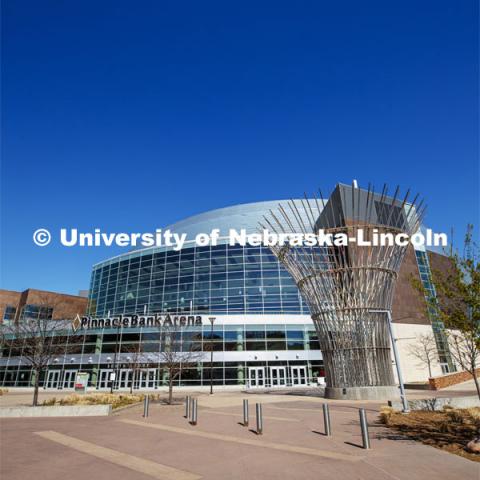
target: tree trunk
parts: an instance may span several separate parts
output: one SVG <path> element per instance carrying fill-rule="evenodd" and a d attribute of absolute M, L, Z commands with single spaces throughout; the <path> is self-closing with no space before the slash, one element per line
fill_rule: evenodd
<path fill-rule="evenodd" d="M 38 404 L 39 386 L 40 371 L 37 369 L 35 369 L 35 375 L 34 392 L 32 405 L 35 406 L 39 405 Z"/>
<path fill-rule="evenodd" d="M 428 364 L 429 378 L 433 378 L 432 377 L 431 362 L 429 361 L 427 362 Z"/>
<path fill-rule="evenodd" d="M 473 377 L 476 389 L 477 390 L 477 394 L 480 400 L 480 386 L 477 374 L 475 369 L 473 369 Z"/>

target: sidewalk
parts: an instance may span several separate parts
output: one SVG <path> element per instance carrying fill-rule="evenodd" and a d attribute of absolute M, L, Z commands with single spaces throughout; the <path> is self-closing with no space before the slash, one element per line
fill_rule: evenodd
<path fill-rule="evenodd" d="M 133 407 L 108 417 L 68 419 L 63 418 L 2 420 L 2 475 L 10 480 L 29 478 L 78 480 L 86 478 L 125 480 L 143 480 L 154 478 L 178 480 L 195 480 L 201 478 L 216 480 L 275 479 L 302 479 L 429 480 L 449 480 L 478 477 L 479 464 L 412 441 L 404 440 L 377 423 L 379 403 L 330 401 L 330 407 L 333 437 L 323 435 L 322 399 L 279 395 L 250 395 L 223 392 L 212 395 L 198 394 L 198 425 L 192 427 L 184 417 L 184 405 L 169 406 L 151 403 L 149 418 L 142 418 L 142 406 Z M 372 449 L 362 450 L 358 414 L 360 405 L 367 409 Z M 263 403 L 264 435 L 255 434 L 254 404 L 257 400 Z M 250 405 L 250 426 L 242 426 L 242 398 L 248 398 Z"/>
<path fill-rule="evenodd" d="M 263 402 L 268 402 L 283 401 L 287 402 L 294 401 L 301 399 L 307 402 L 320 399 L 316 396 L 312 397 L 304 395 L 297 396 L 289 394 L 294 390 L 300 391 L 297 389 L 278 389 L 278 394 L 274 393 L 245 393 L 240 390 L 224 389 L 216 388 L 211 401 L 221 406 L 228 406 L 232 402 L 231 398 L 249 398 L 252 402 L 261 397 Z M 473 380 L 460 384 L 451 386 L 439 391 L 407 389 L 407 398 L 412 399 L 476 395 L 476 390 Z M 0 397 L 0 406 L 31 405 L 33 394 L 33 388 L 10 388 L 8 393 Z M 173 390 L 176 397 L 181 397 L 192 394 L 196 395 L 203 399 L 205 397 L 210 398 L 208 388 L 192 388 L 178 387 Z M 59 398 L 75 393 L 71 390 L 67 391 L 63 390 L 48 390 L 40 389 L 39 394 L 39 403 L 54 397 Z M 134 390 L 134 393 L 156 393 L 166 396 L 167 390 L 164 388 L 156 390 L 146 390 L 144 391 Z M 373 401 L 363 401 L 363 403 L 369 403 L 378 404 L 382 403 L 386 405 L 387 401 L 383 402 Z M 93 388 L 88 390 L 88 393 L 102 393 L 100 391 Z M 333 402 L 333 400 L 320 398 L 321 402 Z M 353 404 L 362 403 L 362 401 L 349 401 Z M 121 393 L 129 393 L 129 390 L 125 390 Z M 310 389 L 304 389 L 305 392 Z M 272 388 L 268 391 L 272 392 Z"/>

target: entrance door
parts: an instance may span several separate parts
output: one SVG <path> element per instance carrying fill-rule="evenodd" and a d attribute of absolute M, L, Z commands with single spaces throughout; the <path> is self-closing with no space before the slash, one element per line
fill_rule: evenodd
<path fill-rule="evenodd" d="M 121 389 L 125 389 L 129 388 L 130 383 L 132 375 L 132 371 L 128 369 L 121 369 L 119 372 L 117 386 L 116 388 Z"/>
<path fill-rule="evenodd" d="M 302 366 L 292 366 L 291 369 L 291 373 L 292 385 L 307 385 L 307 382 L 306 367 Z"/>
<path fill-rule="evenodd" d="M 286 368 L 284 367 L 270 367 L 270 372 L 271 386 L 274 387 L 281 387 L 286 386 Z"/>
<path fill-rule="evenodd" d="M 63 384 L 63 388 L 66 389 L 73 389 L 75 385 L 75 380 L 77 372 L 77 370 L 66 370 L 64 371 Z"/>
<path fill-rule="evenodd" d="M 45 386 L 45 388 L 50 389 L 58 389 L 60 385 L 61 370 L 49 370 L 47 373 L 47 380 Z"/>
<path fill-rule="evenodd" d="M 98 377 L 97 385 L 97 389 L 105 389 L 109 388 L 109 374 L 114 371 L 111 369 L 102 369 L 104 370 L 100 370 Z"/>
<path fill-rule="evenodd" d="M 259 388 L 265 386 L 265 367 L 248 367 L 248 388 Z"/>
<path fill-rule="evenodd" d="M 145 369 L 138 372 L 138 378 L 136 388 L 141 389 L 151 389 L 155 388 L 156 380 L 156 368 L 148 368 L 150 369 Z"/>
<path fill-rule="evenodd" d="M 147 387 L 145 388 L 151 389 L 155 388 L 156 384 L 156 377 L 157 369 L 153 368 L 147 370 Z"/>

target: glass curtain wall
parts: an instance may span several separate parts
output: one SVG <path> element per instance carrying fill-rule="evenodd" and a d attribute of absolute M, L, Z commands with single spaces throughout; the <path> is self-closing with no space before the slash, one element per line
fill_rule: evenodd
<path fill-rule="evenodd" d="M 41 384 L 45 386 L 50 372 L 59 371 L 56 381 L 59 388 L 68 388 L 69 375 L 65 372 L 85 371 L 90 373 L 90 385 L 98 387 L 102 371 L 125 370 L 131 369 L 127 358 L 134 350 L 141 353 L 138 363 L 139 370 L 156 370 L 153 387 L 166 385 L 167 375 L 162 368 L 161 359 L 158 355 L 162 348 L 160 331 L 151 329 L 110 329 L 98 332 L 88 331 L 83 335 L 82 342 L 65 346 L 65 355 L 54 359 L 47 372 L 42 375 Z M 234 352 L 297 351 L 312 350 L 319 351 L 318 339 L 312 325 L 251 325 L 240 324 L 236 325 L 215 325 L 212 334 L 210 326 L 185 328 L 181 333 L 180 343 L 185 351 L 192 349 L 207 352 Z M 322 362 L 301 360 L 265 362 L 248 361 L 230 362 L 215 362 L 212 366 L 207 358 L 196 365 L 182 370 L 180 377 L 176 381 L 177 385 L 209 384 L 211 370 L 214 384 L 221 385 L 232 385 L 245 384 L 249 366 L 265 367 L 268 380 L 268 367 L 272 365 L 303 365 L 308 367 L 309 382 L 314 380 L 323 374 Z M 29 386 L 33 380 L 27 364 L 20 362 L 22 348 L 10 349 L 4 347 L 1 354 L 0 386 Z"/>
<path fill-rule="evenodd" d="M 154 312 L 221 314 L 259 314 L 272 313 L 309 314 L 308 308 L 304 303 L 292 278 L 267 248 L 220 245 L 213 247 L 197 247 L 184 249 L 178 253 L 172 250 L 139 255 L 123 256 L 96 266 L 92 274 L 89 307 L 89 313 L 99 317 L 109 315 Z"/>

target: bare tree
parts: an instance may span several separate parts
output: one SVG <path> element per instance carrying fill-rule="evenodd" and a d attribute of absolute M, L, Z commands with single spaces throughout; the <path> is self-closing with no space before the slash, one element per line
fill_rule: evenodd
<path fill-rule="evenodd" d="M 421 365 L 427 365 L 430 379 L 432 376 L 432 364 L 438 361 L 438 351 L 436 343 L 433 334 L 423 334 L 418 337 L 416 344 L 411 344 L 408 348 L 408 354 L 413 357 L 420 361 Z"/>
<path fill-rule="evenodd" d="M 172 323 L 171 325 L 163 325 L 160 331 L 161 346 L 160 359 L 162 366 L 168 373 L 168 403 L 172 405 L 173 399 L 173 389 L 174 383 L 184 369 L 195 367 L 198 362 L 204 357 L 200 347 L 198 347 L 196 342 L 185 339 L 185 333 L 189 331 L 188 327 L 176 325 Z"/>
<path fill-rule="evenodd" d="M 50 293 L 46 292 L 37 292 L 35 302 L 30 311 L 19 312 L 14 323 L 0 325 L 0 338 L 2 345 L 14 351 L 21 357 L 23 362 L 31 366 L 34 377 L 34 385 L 33 406 L 38 405 L 38 396 L 40 377 L 43 372 L 47 370 L 56 357 L 64 356 L 70 353 L 74 353 L 83 339 L 83 335 L 75 332 L 69 319 L 59 320 L 52 320 L 53 313 L 66 311 L 65 301 L 60 300 Z"/>
<path fill-rule="evenodd" d="M 138 381 L 139 375 L 142 370 L 143 370 L 142 365 L 144 361 L 144 346 L 140 343 L 137 345 L 133 345 L 129 346 L 126 350 L 127 356 L 125 360 L 128 367 L 132 373 L 132 376 L 130 386 L 130 393 L 133 393 L 133 388 L 136 381 Z"/>
<path fill-rule="evenodd" d="M 73 332 L 70 321 L 53 320 L 38 314 L 38 318 L 24 318 L 13 324 L 0 326 L 0 336 L 2 344 L 6 347 L 18 352 L 24 362 L 31 366 L 32 372 L 35 376 L 34 381 L 34 392 L 32 405 L 37 407 L 38 403 L 39 382 L 41 374 L 45 371 L 52 362 L 57 357 L 66 355 L 82 341 L 83 336 Z"/>
<path fill-rule="evenodd" d="M 474 332 L 466 330 L 460 331 L 454 331 L 450 330 L 447 335 L 450 347 L 450 352 L 455 362 L 464 370 L 471 374 L 473 378 L 477 393 L 480 399 L 480 387 L 477 370 L 480 366 L 480 349 L 478 333 L 477 331 Z"/>

